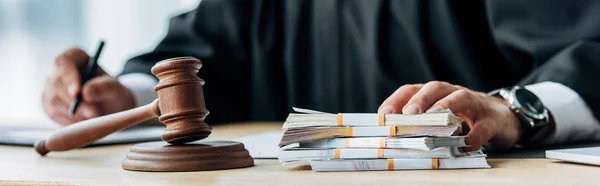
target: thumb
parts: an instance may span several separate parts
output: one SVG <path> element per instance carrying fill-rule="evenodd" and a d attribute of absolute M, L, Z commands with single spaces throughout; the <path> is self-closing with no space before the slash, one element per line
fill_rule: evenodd
<path fill-rule="evenodd" d="M 474 124 L 467 135 L 468 136 L 465 140 L 465 143 L 470 146 L 468 147 L 461 148 L 461 151 L 466 152 L 474 151 L 477 150 L 484 145 L 493 137 L 492 127 L 493 126 L 488 124 L 479 122 L 481 123 Z"/>
<path fill-rule="evenodd" d="M 93 82 L 89 82 L 97 79 L 93 77 L 98 77 L 102 79 L 102 77 L 111 77 L 99 66 L 97 66 L 95 71 L 93 75 L 92 74 L 90 78 L 87 83 L 86 81 L 83 88 L 82 89 L 81 87 L 82 95 L 86 85 L 91 84 L 96 84 Z M 77 82 L 75 83 L 68 84 L 68 94 L 74 97 L 79 93 L 80 81 L 82 78 L 83 80 L 83 74 L 78 77 L 79 78 Z M 100 81 L 95 83 L 104 83 Z M 85 72 L 83 73 L 87 73 L 89 72 Z M 101 80 L 104 81 L 106 80 Z"/>
<path fill-rule="evenodd" d="M 106 75 L 96 77 L 88 81 L 83 87 L 82 92 L 83 100 L 86 102 L 101 102 L 107 100 L 109 100 L 121 95 L 123 87 L 117 79 L 113 77 Z"/>
<path fill-rule="evenodd" d="M 81 116 L 81 118 L 77 120 L 85 120 L 97 117 L 101 115 L 100 111 L 99 110 L 96 105 L 92 103 L 88 103 L 84 102 L 83 104 L 82 102 L 77 111 L 76 116 L 75 118 L 79 118 L 77 116 Z"/>

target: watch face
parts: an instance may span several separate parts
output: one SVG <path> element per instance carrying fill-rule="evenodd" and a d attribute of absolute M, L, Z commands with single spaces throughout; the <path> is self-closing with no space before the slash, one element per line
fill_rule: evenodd
<path fill-rule="evenodd" d="M 545 112 L 545 108 L 544 106 L 537 96 L 527 89 L 521 88 L 522 89 L 518 89 L 513 93 L 515 93 L 515 97 L 521 106 L 525 111 L 535 115 L 539 114 L 543 114 Z"/>

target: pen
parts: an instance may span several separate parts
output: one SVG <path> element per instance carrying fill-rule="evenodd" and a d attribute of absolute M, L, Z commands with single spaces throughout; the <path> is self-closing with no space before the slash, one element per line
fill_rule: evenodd
<path fill-rule="evenodd" d="M 99 57 L 101 53 L 105 43 L 104 41 L 100 41 L 100 43 L 94 56 L 90 58 L 88 62 L 87 69 L 85 73 L 81 75 L 81 88 L 89 79 L 93 78 L 98 65 L 97 65 Z M 70 107 L 69 118 L 73 118 L 78 106 L 82 99 L 82 95 L 81 90 L 77 95 L 76 99 L 73 101 Z"/>

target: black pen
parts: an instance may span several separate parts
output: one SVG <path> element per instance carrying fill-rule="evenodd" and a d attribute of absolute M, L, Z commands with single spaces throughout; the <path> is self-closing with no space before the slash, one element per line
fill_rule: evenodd
<path fill-rule="evenodd" d="M 104 41 L 100 41 L 100 43 L 94 56 L 89 59 L 87 66 L 87 71 L 81 75 L 81 87 L 89 80 L 94 77 L 95 72 L 96 72 L 98 60 L 103 48 L 105 43 Z M 81 90 L 77 95 L 76 99 L 73 101 L 70 107 L 69 117 L 72 118 L 74 117 L 76 111 L 79 104 L 82 100 L 82 95 Z"/>

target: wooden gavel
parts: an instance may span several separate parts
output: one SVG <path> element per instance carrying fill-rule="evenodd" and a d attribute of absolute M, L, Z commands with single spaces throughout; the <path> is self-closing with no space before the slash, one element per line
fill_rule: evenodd
<path fill-rule="evenodd" d="M 85 146 L 106 136 L 152 118 L 158 117 L 159 121 L 165 124 L 166 128 L 164 133 L 161 137 L 163 141 L 173 144 L 181 144 L 207 138 L 210 134 L 212 129 L 203 121 L 209 112 L 205 107 L 203 90 L 204 80 L 200 79 L 197 74 L 202 65 L 201 61 L 197 59 L 189 57 L 183 57 L 165 60 L 158 63 L 151 69 L 152 73 L 159 79 L 159 83 L 155 86 L 154 90 L 158 93 L 158 99 L 147 105 L 125 111 L 83 121 L 73 124 L 62 129 L 44 141 L 37 142 L 34 146 L 35 150 L 42 156 L 51 151 L 64 151 Z"/>

